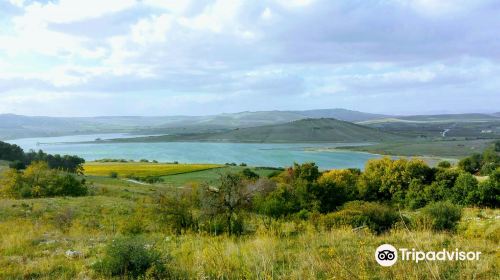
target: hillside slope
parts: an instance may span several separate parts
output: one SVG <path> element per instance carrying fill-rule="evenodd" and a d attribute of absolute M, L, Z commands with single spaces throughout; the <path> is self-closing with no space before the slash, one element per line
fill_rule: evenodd
<path fill-rule="evenodd" d="M 376 129 L 330 118 L 323 118 L 319 119 L 304 119 L 282 124 L 235 129 L 229 131 L 213 133 L 199 133 L 170 135 L 119 139 L 111 140 L 117 142 L 157 142 L 180 141 L 203 141 L 226 142 L 254 142 L 258 143 L 265 142 L 269 143 L 304 142 L 376 142 L 394 140 L 401 140 L 403 137 L 393 134 L 382 132 Z"/>

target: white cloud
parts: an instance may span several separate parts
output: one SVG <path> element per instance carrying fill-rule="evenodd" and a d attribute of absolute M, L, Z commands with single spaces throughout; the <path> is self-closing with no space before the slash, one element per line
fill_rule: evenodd
<path fill-rule="evenodd" d="M 167 33 L 170 29 L 172 25 L 172 18 L 169 14 L 165 14 L 158 16 L 154 16 L 151 18 L 141 20 L 131 27 L 131 36 L 133 41 L 142 45 L 146 45 L 147 44 L 165 42 Z"/>
<path fill-rule="evenodd" d="M 152 104 L 159 99 L 152 93 L 159 91 L 176 102 L 172 106 L 186 107 L 197 100 L 210 104 L 227 100 L 246 100 L 239 105 L 243 110 L 252 103 L 235 93 L 262 97 L 271 96 L 288 96 L 283 104 L 277 100 L 274 106 L 296 102 L 300 105 L 309 97 L 309 106 L 327 104 L 334 97 L 344 100 L 355 100 L 346 95 L 383 96 L 394 91 L 416 90 L 446 94 L 452 92 L 444 86 L 454 85 L 475 93 L 485 87 L 489 91 L 499 87 L 491 81 L 498 72 L 500 57 L 495 32 L 500 26 L 497 10 L 490 0 L 465 1 L 458 5 L 456 1 L 404 0 L 369 1 L 289 0 L 254 1 L 246 0 L 173 1 L 167 0 L 51 1 L 45 4 L 30 1 L 8 0 L 17 7 L 16 14 L 4 20 L 0 37 L 0 93 L 16 89 L 26 89 L 69 93 L 110 92 L 116 98 L 130 97 L 132 92 L 141 92 L 146 96 L 143 104 Z M 108 33 L 98 31 L 116 26 L 120 27 Z"/>
<path fill-rule="evenodd" d="M 135 0 L 108 0 L 104 1 L 96 0 L 87 0 L 83 1 L 79 0 L 61 0 L 57 2 L 50 2 L 43 4 L 36 2 L 24 6 L 25 10 L 25 14 L 22 16 L 15 19 L 15 23 L 20 26 L 30 26 L 34 24 L 55 23 L 64 23 L 80 21 L 85 19 L 94 18 L 124 10 L 132 7 L 137 4 Z"/>

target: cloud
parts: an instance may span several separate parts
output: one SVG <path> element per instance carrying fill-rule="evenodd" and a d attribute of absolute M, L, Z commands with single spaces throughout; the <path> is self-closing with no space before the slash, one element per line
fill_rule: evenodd
<path fill-rule="evenodd" d="M 46 2 L 10 0 L 5 9 L 6 17 L 0 24 L 0 93 L 28 91 L 70 95 L 83 100 L 82 94 L 107 94 L 110 99 L 118 100 L 127 99 L 137 101 L 137 94 L 141 95 L 141 110 L 163 114 L 159 104 L 179 113 L 190 113 L 189 104 L 199 104 L 194 100 L 205 100 L 203 106 L 191 105 L 198 110 L 209 112 L 220 110 L 256 110 L 265 108 L 332 107 L 363 108 L 356 102 L 372 97 L 389 102 L 406 102 L 408 96 L 426 95 L 430 100 L 460 95 L 488 98 L 498 89 L 495 76 L 499 73 L 500 47 L 496 30 L 500 29 L 500 5 L 494 0 L 462 1 L 459 6 L 456 1 L 402 0 L 373 1 L 283 0 L 254 1 L 244 0 L 217 0 L 195 1 L 122 0 L 98 1 L 63 0 Z M 490 110 L 492 103 L 478 98 L 473 104 L 485 104 L 482 110 Z M 393 110 L 380 103 L 379 108 L 368 108 L 377 111 Z M 127 101 L 119 101 L 124 114 Z M 234 106 L 218 106 L 226 101 Z M 53 99 L 54 104 L 62 104 L 60 99 Z M 464 109 L 469 104 L 454 104 Z M 466 96 L 454 100 L 462 103 Z M 266 104 L 253 100 L 269 100 Z M 158 102 L 159 98 L 173 102 Z M 417 102 L 413 111 L 419 111 Z"/>

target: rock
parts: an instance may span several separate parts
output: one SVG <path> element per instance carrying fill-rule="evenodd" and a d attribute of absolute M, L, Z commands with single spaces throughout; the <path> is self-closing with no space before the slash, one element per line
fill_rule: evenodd
<path fill-rule="evenodd" d="M 78 258 L 82 257 L 83 255 L 80 251 L 72 250 L 67 250 L 65 253 L 66 257 L 71 259 Z"/>

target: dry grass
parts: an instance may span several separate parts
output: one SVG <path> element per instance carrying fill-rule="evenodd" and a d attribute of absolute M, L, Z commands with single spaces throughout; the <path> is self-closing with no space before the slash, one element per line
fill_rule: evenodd
<path fill-rule="evenodd" d="M 92 197 L 25 200 L 0 200 L 0 279 L 101 279 L 91 268 L 92 264 L 102 258 L 104 246 L 111 240 L 120 235 L 120 226 L 135 216 L 143 214 L 144 230 L 143 236 L 158 250 L 168 257 L 167 266 L 176 278 L 189 279 L 434 279 L 429 269 L 441 279 L 494 279 L 499 272 L 498 229 L 498 210 L 468 209 L 460 226 L 459 232 L 455 234 L 397 229 L 382 235 L 375 235 L 367 231 L 354 232 L 349 228 L 338 228 L 331 230 L 316 228 L 311 222 L 275 222 L 270 229 L 266 229 L 257 217 L 250 217 L 249 224 L 256 232 L 241 237 L 213 236 L 202 233 L 189 233 L 179 236 L 171 234 L 155 221 L 155 217 L 145 210 L 148 206 L 148 200 L 140 197 L 126 198 L 96 196 Z M 399 247 L 418 248 L 424 250 L 458 249 L 482 252 L 480 262 L 432 262 L 429 267 L 424 263 L 400 262 L 389 268 L 378 267 L 373 257 L 375 248 L 384 243 L 389 243 Z M 75 211 L 69 228 L 61 228 L 54 218 L 68 209 Z M 82 258 L 66 259 L 65 251 L 70 249 L 82 252 Z M 472 234 L 479 225 L 487 234 Z"/>

